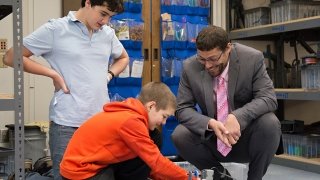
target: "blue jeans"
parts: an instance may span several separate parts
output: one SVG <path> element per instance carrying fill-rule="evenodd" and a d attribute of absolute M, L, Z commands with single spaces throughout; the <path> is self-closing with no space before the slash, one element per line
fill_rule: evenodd
<path fill-rule="evenodd" d="M 69 141 L 77 128 L 75 127 L 70 127 L 57 124 L 52 121 L 50 121 L 49 132 L 49 142 L 51 157 L 53 164 L 52 169 L 53 167 L 53 170 L 54 180 L 61 180 L 62 178 L 60 174 L 60 163 Z"/>

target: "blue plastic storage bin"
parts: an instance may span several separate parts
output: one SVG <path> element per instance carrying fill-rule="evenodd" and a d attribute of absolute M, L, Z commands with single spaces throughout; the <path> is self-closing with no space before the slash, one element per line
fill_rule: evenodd
<path fill-rule="evenodd" d="M 175 128 L 178 124 L 178 120 L 174 117 L 169 117 L 165 125 L 162 126 L 162 134 L 163 142 L 161 150 L 161 153 L 166 156 L 173 156 L 177 155 L 177 151 L 171 139 L 171 135 Z"/>

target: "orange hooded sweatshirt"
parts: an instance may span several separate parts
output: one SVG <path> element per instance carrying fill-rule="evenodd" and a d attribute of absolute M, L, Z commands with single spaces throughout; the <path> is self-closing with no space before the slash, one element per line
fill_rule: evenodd
<path fill-rule="evenodd" d="M 60 172 L 65 178 L 72 179 L 84 179 L 92 177 L 102 169 L 111 164 L 125 161 L 139 156 L 151 169 L 151 173 L 154 179 L 165 179 L 188 180 L 187 172 L 173 163 L 168 159 L 162 156 L 158 148 L 149 136 L 148 123 L 148 115 L 144 105 L 138 100 L 133 98 L 129 98 L 122 102 L 114 102 L 106 104 L 103 108 L 104 112 L 99 113 L 88 120 L 76 130 L 68 145 L 60 165 Z"/>

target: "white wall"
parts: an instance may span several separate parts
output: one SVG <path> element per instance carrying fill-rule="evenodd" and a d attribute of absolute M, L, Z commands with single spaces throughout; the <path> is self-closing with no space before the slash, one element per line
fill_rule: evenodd
<path fill-rule="evenodd" d="M 52 95 L 53 87 L 51 79 L 25 73 L 24 76 L 24 93 L 25 101 L 24 105 L 25 119 L 25 123 L 41 120 L 48 120 L 48 111 L 49 101 Z M 42 24 L 46 22 L 52 18 L 57 18 L 61 17 L 62 11 L 62 0 L 24 0 L 22 5 L 23 15 L 23 35 L 26 36 L 32 32 Z M 11 68 L 0 68 L 0 93 L 4 93 L 13 94 L 14 90 L 13 69 Z M 0 21 L 0 39 L 8 39 L 8 47 L 11 47 L 13 43 L 12 14 L 5 18 Z M 1 111 L 0 114 L 0 128 L 4 128 L 6 124 L 14 124 L 14 112 L 5 112 Z M 46 64 L 45 60 L 37 60 L 41 63 Z"/>

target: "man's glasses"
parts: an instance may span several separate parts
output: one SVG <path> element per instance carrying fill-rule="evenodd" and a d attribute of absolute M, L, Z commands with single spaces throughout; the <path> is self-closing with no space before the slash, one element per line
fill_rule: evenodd
<path fill-rule="evenodd" d="M 196 59 L 202 64 L 206 64 L 204 63 L 209 62 L 210 63 L 219 61 L 219 60 L 224 52 L 223 50 L 217 58 L 212 57 L 206 58 L 206 59 L 202 57 L 198 54 L 196 55 Z"/>

